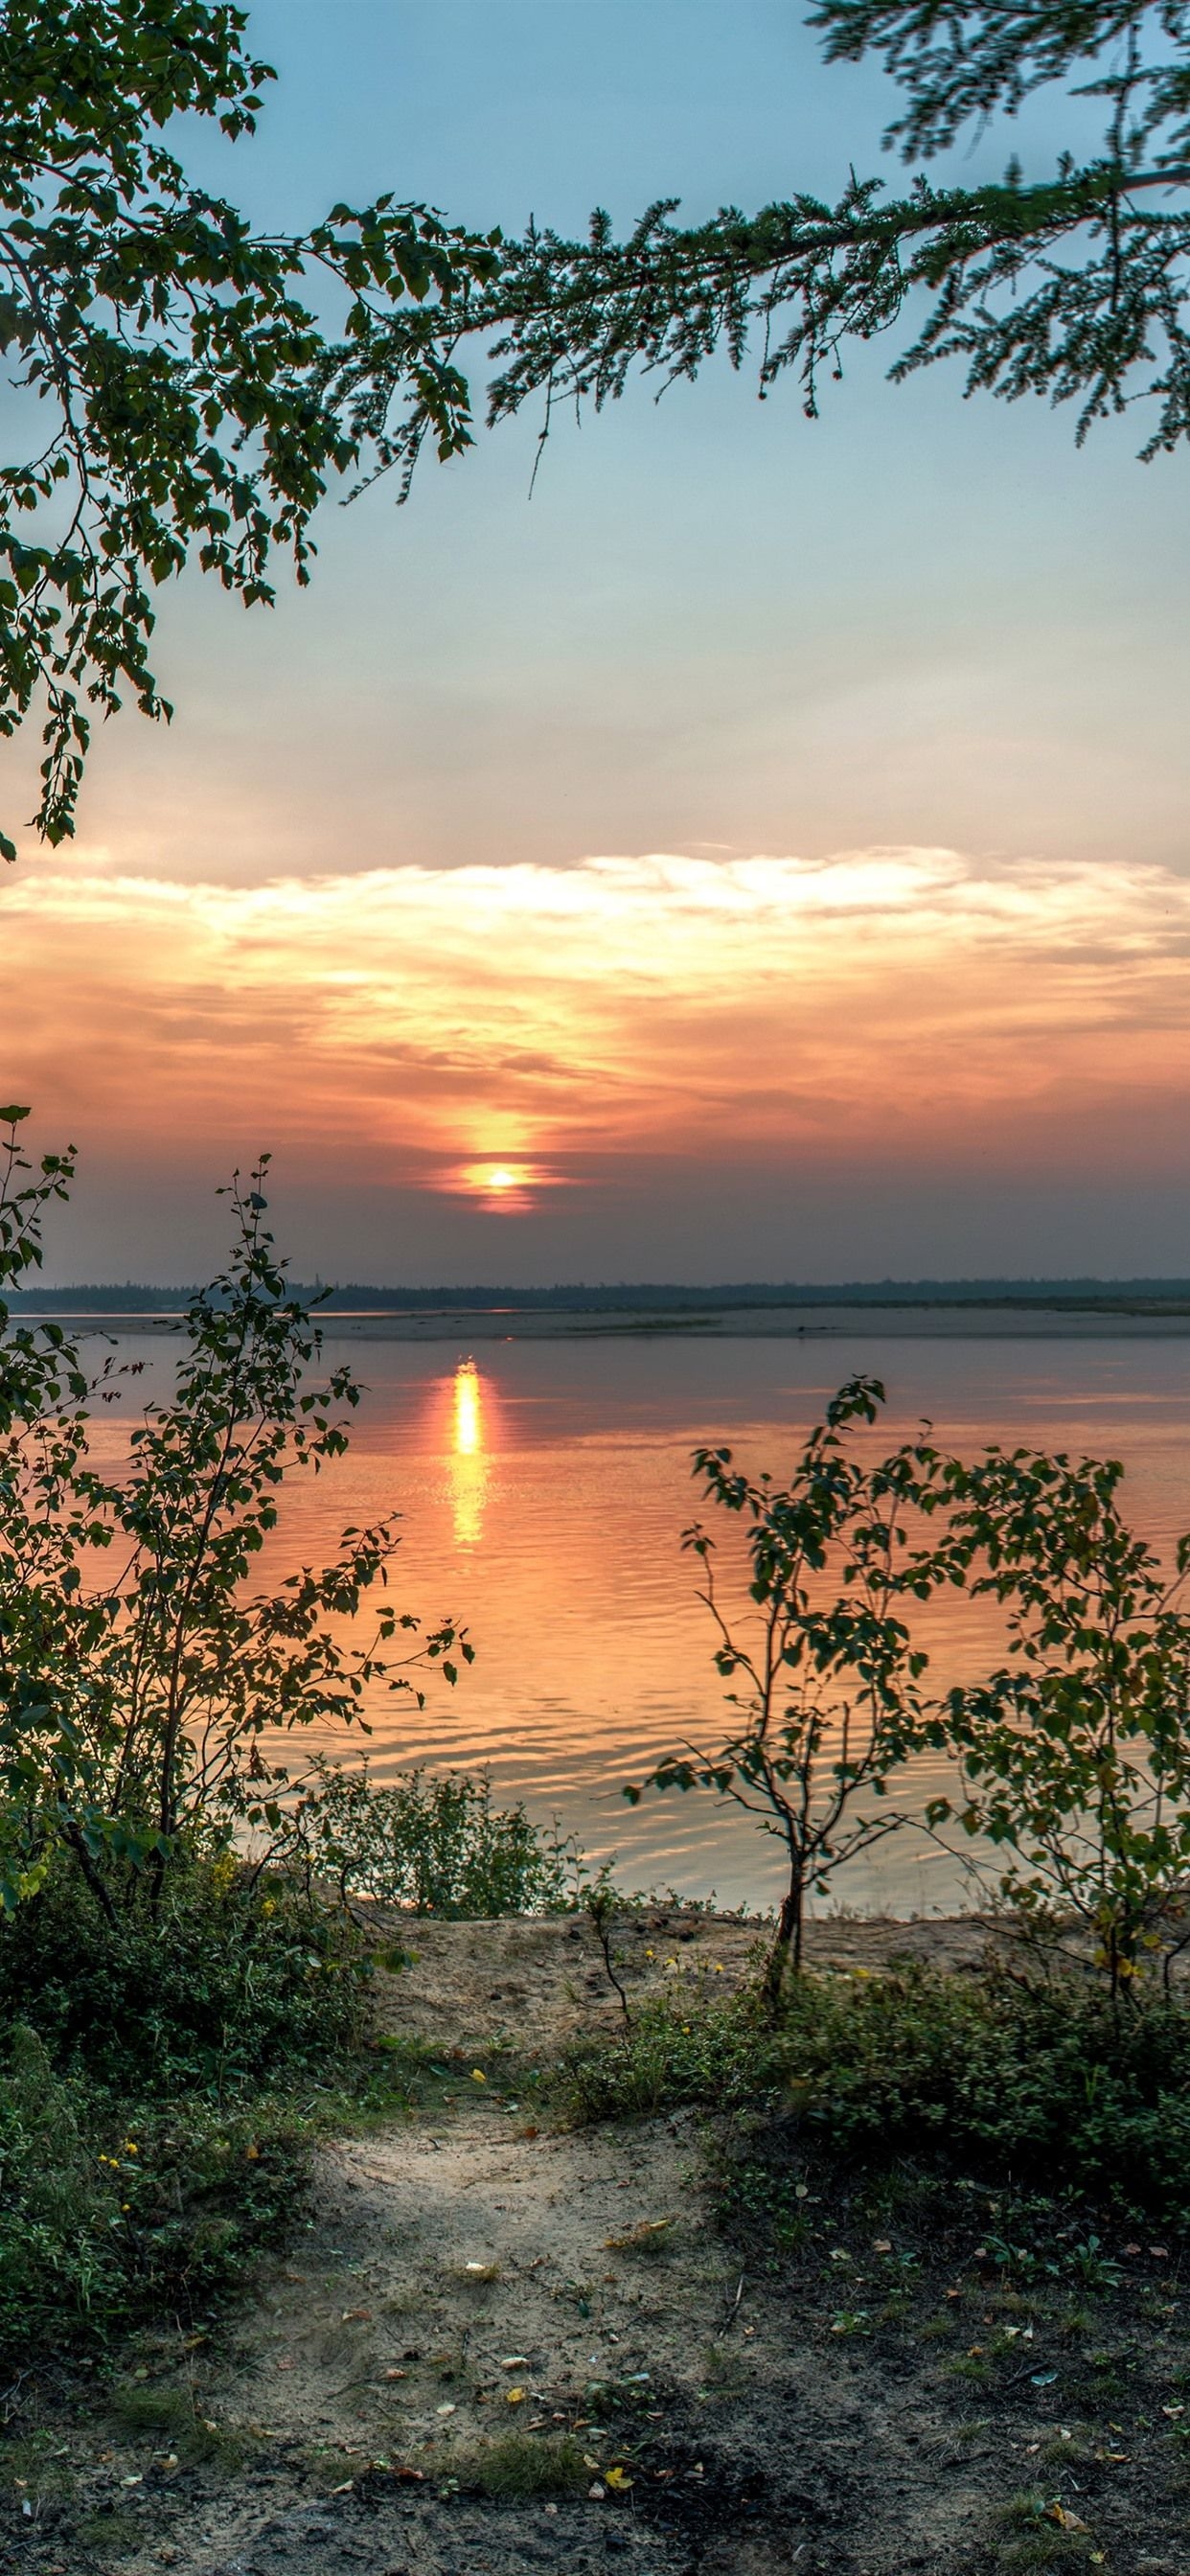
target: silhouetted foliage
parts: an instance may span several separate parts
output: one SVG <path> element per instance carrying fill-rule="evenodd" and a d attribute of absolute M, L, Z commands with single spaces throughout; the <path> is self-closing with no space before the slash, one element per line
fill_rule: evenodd
<path fill-rule="evenodd" d="M 468 332 L 487 334 L 497 366 L 488 406 L 493 422 L 518 411 L 531 395 L 544 398 L 543 439 L 556 403 L 618 398 L 638 366 L 667 384 L 693 376 L 719 351 L 737 368 L 756 350 L 761 396 L 792 372 L 808 416 L 816 416 L 824 377 L 841 377 L 846 348 L 903 326 L 909 336 L 890 368 L 895 380 L 946 357 L 961 361 L 968 393 L 984 389 L 1011 401 L 1031 393 L 1074 404 L 1079 441 L 1094 423 L 1139 402 L 1145 406 L 1144 458 L 1177 448 L 1190 434 L 1190 9 L 1183 0 L 822 0 L 810 18 L 832 63 L 880 57 L 906 99 L 884 138 L 913 174 L 895 197 L 877 177 L 852 175 L 834 204 L 799 190 L 751 215 L 731 205 L 694 227 L 677 223 L 678 199 L 659 198 L 623 241 L 599 210 L 584 242 L 538 227 L 504 246 L 498 273 L 468 303 L 432 317 L 443 357 L 453 360 Z M 1040 175 L 1028 178 L 1015 157 L 995 184 L 936 186 L 930 162 L 1049 83 L 1102 103 L 1102 140 L 1086 158 L 1065 151 Z M 421 342 L 421 321 L 398 313 L 381 326 L 352 372 L 383 458 L 408 470 L 410 440 L 383 443 L 384 409 Z"/>
<path fill-rule="evenodd" d="M 255 1561 L 277 1527 L 285 1479 L 317 1472 L 348 1445 L 342 1414 L 360 1393 L 348 1366 L 315 1376 L 321 1337 L 289 1285 L 264 1221 L 266 1157 L 248 1187 L 230 1190 L 235 1237 L 228 1271 L 190 1303 L 172 1390 L 131 1427 L 127 1467 L 113 1474 L 95 1464 L 88 1441 L 91 1406 L 122 1391 L 110 1358 L 92 1380 L 58 1324 L 8 1326 L 0 1303 L 0 1907 L 35 1895 L 59 1846 L 66 1845 L 109 1920 L 126 1892 L 146 1883 L 157 1900 L 166 1868 L 190 1850 L 218 1848 L 246 1821 L 279 1826 L 277 1734 L 311 1724 L 361 1727 L 368 1691 L 421 1692 L 409 1668 L 433 1663 L 453 1683 L 452 1649 L 471 1657 L 465 1634 L 448 1621 L 415 1642 L 419 1621 L 387 1600 L 388 1571 L 398 1540 L 391 1522 L 347 1530 L 330 1565 L 302 1568 L 255 1592 L 248 1588 Z M 39 1262 L 42 1211 L 67 1188 L 71 1158 L 51 1156 L 34 1173 L 16 1142 L 24 1110 L 12 1107 L 0 1174 L 0 1284 Z M 355 1643 L 354 1625 L 373 1590 L 380 1596 L 364 1643 Z"/>
<path fill-rule="evenodd" d="M 94 710 L 106 718 L 128 693 L 147 716 L 170 715 L 150 660 L 155 588 L 193 562 L 249 605 L 273 599 L 273 558 L 288 553 L 300 583 L 308 579 L 311 516 L 328 483 L 365 463 L 366 434 L 352 385 L 310 305 L 339 289 L 338 345 L 368 372 L 367 350 L 382 319 L 464 301 L 471 284 L 494 276 L 494 245 L 388 193 L 360 209 L 338 203 L 308 234 L 256 233 L 234 206 L 196 186 L 161 134 L 180 115 L 212 120 L 230 140 L 253 134 L 270 70 L 245 50 L 246 11 L 189 0 L 5 0 L 0 13 L 0 342 L 10 375 L 43 406 L 27 450 L 28 404 L 15 407 L 0 471 L 0 735 L 14 735 L 36 704 L 43 707 L 45 747 L 35 828 L 53 844 L 72 833 Z M 411 456 L 429 435 L 444 458 L 469 444 L 467 388 L 440 348 L 438 331 L 409 331 L 402 360 L 384 343 L 386 395 L 366 424 L 386 441 L 386 402 L 395 401 Z"/>

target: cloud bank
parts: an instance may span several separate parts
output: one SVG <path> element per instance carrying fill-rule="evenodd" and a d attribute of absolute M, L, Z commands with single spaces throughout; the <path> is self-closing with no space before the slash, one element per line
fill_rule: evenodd
<path fill-rule="evenodd" d="M 992 867 L 945 849 L 863 849 L 827 858 L 594 857 L 578 866 L 398 867 L 234 887 L 113 874 L 80 860 L 10 875 L 0 889 L 6 1079 L 53 1121 L 152 1172 L 241 1154 L 263 1139 L 307 1173 L 368 1174 L 372 1185 L 433 1193 L 457 1189 L 459 1172 L 494 1158 L 533 1168 L 545 1199 L 560 1185 L 647 1193 L 652 1169 L 697 1173 L 712 1223 L 717 1175 L 847 1174 L 874 1166 L 922 1177 L 976 1166 L 1027 1175 L 1185 1172 L 1190 886 L 1169 869 L 1027 862 Z"/>

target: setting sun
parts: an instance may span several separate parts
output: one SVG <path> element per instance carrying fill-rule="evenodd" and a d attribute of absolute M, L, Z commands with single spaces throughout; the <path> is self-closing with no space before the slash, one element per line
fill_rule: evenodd
<path fill-rule="evenodd" d="M 444 1174 L 438 1186 L 459 1194 L 482 1207 L 505 1214 L 518 1214 L 536 1206 L 539 1192 L 549 1186 L 555 1176 L 538 1164 L 525 1161 L 476 1162 L 453 1167 Z"/>

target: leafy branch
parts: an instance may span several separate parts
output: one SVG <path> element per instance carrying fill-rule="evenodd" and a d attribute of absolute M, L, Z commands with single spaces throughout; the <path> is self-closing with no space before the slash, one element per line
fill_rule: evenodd
<path fill-rule="evenodd" d="M 155 590 L 193 561 L 249 606 L 273 602 L 278 553 L 308 582 L 312 516 L 329 483 L 361 465 L 360 437 L 325 369 L 326 341 L 306 298 L 316 280 L 341 293 L 341 342 L 363 360 L 379 327 L 404 305 L 443 312 L 496 273 L 496 245 L 388 193 L 361 210 L 339 203 L 307 234 L 256 235 L 230 203 L 193 186 L 158 130 L 182 112 L 214 120 L 231 140 L 253 133 L 270 69 L 244 52 L 245 11 L 191 0 L 78 0 L 49 12 L 39 0 L 6 0 L 0 15 L 0 342 L 15 389 L 45 407 L 46 431 L 30 452 L 0 462 L 0 736 L 13 737 L 38 703 L 45 709 L 37 832 L 54 845 L 72 834 L 94 719 L 115 714 L 127 694 L 149 718 L 171 716 L 151 663 Z M 418 448 L 429 438 L 443 459 L 471 443 L 467 386 L 430 337 L 389 392 Z"/>
<path fill-rule="evenodd" d="M 453 365 L 466 339 L 484 334 L 496 369 L 487 412 L 493 424 L 540 396 L 545 439 L 558 403 L 602 405 L 623 395 L 636 369 L 666 388 L 722 353 L 737 370 L 754 354 L 761 398 L 788 372 L 798 381 L 806 414 L 816 417 L 823 377 L 841 377 L 846 349 L 905 327 L 909 337 L 890 367 L 894 381 L 948 357 L 963 363 L 966 391 L 1075 403 L 1080 442 L 1094 423 L 1142 402 L 1152 413 L 1140 452 L 1147 460 L 1190 436 L 1190 204 L 1190 9 L 1178 0 L 1025 0 L 824 0 L 810 21 L 823 33 L 827 59 L 856 61 L 875 51 L 908 94 L 907 112 L 889 126 L 886 143 L 920 166 L 998 112 L 1012 117 L 1037 87 L 1066 80 L 1075 95 L 1104 101 L 1103 146 L 1083 162 L 1064 152 L 1047 174 L 1028 181 L 1014 158 L 997 184 L 939 187 L 918 165 L 905 192 L 890 197 L 879 178 L 851 176 L 834 204 L 800 191 L 751 215 L 729 205 L 700 226 L 677 224 L 678 199 L 658 198 L 624 240 L 598 210 L 583 241 L 537 226 L 503 246 L 496 274 L 460 307 L 385 321 L 359 365 L 343 350 L 338 380 L 383 464 L 399 465 L 406 485 L 415 442 L 384 436 L 384 409 L 418 353 L 431 344 Z"/>

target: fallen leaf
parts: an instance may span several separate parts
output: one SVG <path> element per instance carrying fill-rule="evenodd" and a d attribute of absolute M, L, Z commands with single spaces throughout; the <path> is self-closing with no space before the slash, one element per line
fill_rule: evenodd
<path fill-rule="evenodd" d="M 447 2417 L 456 2411 L 455 2403 L 448 2401 L 438 2406 L 435 2411 L 439 2417 Z"/>
<path fill-rule="evenodd" d="M 372 2322 L 372 2311 L 364 2306 L 353 2310 L 342 2312 L 341 2322 Z"/>
<path fill-rule="evenodd" d="M 526 2393 L 525 2388 L 517 2386 L 510 2388 L 506 2391 L 506 2402 L 512 2405 L 519 2405 L 525 2401 Z"/>
<path fill-rule="evenodd" d="M 502 2357 L 500 2367 L 505 2370 L 523 2369 L 529 2367 L 529 2357 L 523 2354 L 519 2354 L 512 2356 Z"/>
<path fill-rule="evenodd" d="M 625 2492 L 632 2488 L 634 2481 L 621 2466 L 613 2466 L 606 2474 L 605 2486 L 616 2493 Z"/>
<path fill-rule="evenodd" d="M 605 2489 L 603 2485 L 597 2482 L 591 2485 L 588 2490 L 588 2500 L 603 2500 L 605 2496 Z"/>
<path fill-rule="evenodd" d="M 396 2367 L 390 2367 L 385 2370 L 383 2376 L 386 2381 L 391 2382 L 405 2380 L 409 2374 L 404 2368 Z"/>

